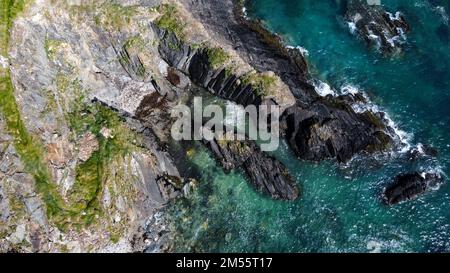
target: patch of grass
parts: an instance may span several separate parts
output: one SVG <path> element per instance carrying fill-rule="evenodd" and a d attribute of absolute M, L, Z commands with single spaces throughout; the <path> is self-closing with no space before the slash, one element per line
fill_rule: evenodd
<path fill-rule="evenodd" d="M 47 36 L 44 43 L 44 46 L 46 53 L 48 59 L 53 61 L 54 60 L 59 49 L 63 42 L 62 42 L 58 40 L 49 39 Z"/>
<path fill-rule="evenodd" d="M 35 180 L 37 190 L 42 196 L 47 208 L 47 214 L 50 219 L 63 212 L 63 202 L 59 195 L 55 186 L 51 181 L 49 172 L 44 160 L 44 150 L 37 140 L 29 134 L 22 119 L 15 99 L 13 86 L 8 69 L 0 68 L 0 109 L 5 121 L 8 133 L 13 137 L 16 150 L 21 159 L 26 172 L 32 175 Z M 2 55 L 8 55 L 9 33 L 11 27 L 14 19 L 25 7 L 30 2 L 25 0 L 1 0 L 0 15 L 1 42 L 0 46 Z"/>
<path fill-rule="evenodd" d="M 74 132 L 79 133 L 90 131 L 95 134 L 99 141 L 100 147 L 88 161 L 77 166 L 76 171 L 76 181 L 69 197 L 70 203 L 64 202 L 56 186 L 52 181 L 48 167 L 44 159 L 45 150 L 38 140 L 28 132 L 20 114 L 14 95 L 14 90 L 8 69 L 0 68 L 0 111 L 4 118 L 8 133 L 13 137 L 16 150 L 21 159 L 26 172 L 32 175 L 35 181 L 37 191 L 40 195 L 46 207 L 47 218 L 63 231 L 69 226 L 78 227 L 83 227 L 92 223 L 101 212 L 98 198 L 101 191 L 104 170 L 111 159 L 129 153 L 133 146 L 134 134 L 124 126 L 117 114 L 107 108 L 98 105 L 90 106 L 84 104 L 83 90 L 79 82 L 70 80 L 60 73 L 56 78 L 56 86 L 60 92 L 70 92 L 79 95 L 79 99 L 75 100 L 74 105 L 67 116 L 70 126 Z M 6 56 L 9 42 L 9 30 L 15 17 L 24 7 L 28 1 L 0 0 L 0 31 L 1 35 L 0 50 L 1 54 Z M 104 138 L 100 132 L 103 127 L 109 128 L 112 132 L 113 138 Z M 118 7 L 118 15 L 111 17 L 113 21 L 122 14 L 128 16 L 129 12 L 121 11 Z M 50 45 L 47 52 L 51 55 Z"/>
<path fill-rule="evenodd" d="M 124 43 L 123 48 L 123 52 L 119 56 L 119 62 L 124 66 L 129 66 L 131 63 L 130 56 L 135 54 L 139 56 L 139 54 L 143 53 L 147 44 L 142 37 L 138 34 L 130 38 Z M 139 60 L 135 65 L 134 72 L 138 77 L 144 78 L 147 76 L 148 72 L 143 63 Z"/>
<path fill-rule="evenodd" d="M 141 35 L 138 34 L 130 38 L 125 42 L 124 47 L 127 49 L 131 49 L 136 50 L 140 52 L 144 50 L 146 45 L 146 43 L 141 36 Z"/>
<path fill-rule="evenodd" d="M 41 114 L 41 117 L 45 117 L 47 114 L 51 113 L 55 113 L 55 112 L 58 108 L 58 104 L 56 100 L 55 95 L 51 90 L 49 90 L 45 89 L 41 91 L 45 96 L 47 99 L 46 105 L 45 108 Z"/>
<path fill-rule="evenodd" d="M 225 68 L 225 74 L 226 78 L 228 78 L 232 76 L 233 74 L 233 72 L 234 68 L 230 66 L 229 66 Z"/>
<path fill-rule="evenodd" d="M 0 44 L 1 49 L 0 54 L 1 54 L 6 56 L 10 37 L 9 32 L 12 26 L 14 20 L 17 15 L 20 14 L 31 1 L 29 0 L 0 0 Z"/>
<path fill-rule="evenodd" d="M 216 47 L 212 48 L 206 48 L 205 51 L 208 57 L 209 61 L 210 64 L 213 69 L 217 69 L 225 64 L 229 59 L 230 58 L 227 52 L 225 52 L 222 48 Z"/>
<path fill-rule="evenodd" d="M 183 40 L 185 37 L 184 29 L 185 25 L 179 18 L 179 16 L 175 5 L 163 4 L 165 5 L 158 6 L 157 11 L 163 15 L 157 19 L 155 23 L 159 27 L 167 31 L 169 31 L 173 33 L 177 36 L 178 39 Z"/>
<path fill-rule="evenodd" d="M 93 153 L 87 161 L 76 166 L 76 180 L 72 188 L 69 193 L 69 199 L 76 210 L 84 212 L 81 218 L 85 224 L 90 224 L 95 220 L 95 216 L 101 212 L 100 205 L 100 197 L 106 177 L 107 168 L 112 161 L 118 158 L 123 158 L 135 148 L 134 144 L 137 138 L 136 134 L 132 132 L 125 126 L 123 122 L 115 112 L 101 105 L 91 105 L 80 103 L 84 99 L 80 98 L 72 108 L 72 112 L 68 113 L 71 129 L 78 135 L 82 135 L 89 132 L 95 135 L 99 143 L 99 149 Z M 102 128 L 108 128 L 111 132 L 111 138 L 105 138 L 101 132 Z"/>
<path fill-rule="evenodd" d="M 110 241 L 114 244 L 117 244 L 122 236 L 122 232 L 120 228 L 118 227 L 111 227 L 109 230 L 110 237 Z"/>
<path fill-rule="evenodd" d="M 21 218 L 25 213 L 25 206 L 23 202 L 15 195 L 10 195 L 9 200 L 9 208 L 11 212 L 12 218 Z"/>
<path fill-rule="evenodd" d="M 247 85 L 252 85 L 253 89 L 257 96 L 266 97 L 270 95 L 272 90 L 276 83 L 276 77 L 263 73 L 249 73 L 241 78 L 242 83 L 246 84 Z"/>
<path fill-rule="evenodd" d="M 14 144 L 17 151 L 25 168 L 26 172 L 30 173 L 35 179 L 37 191 L 41 193 L 43 200 L 47 206 L 47 214 L 50 219 L 54 216 L 62 212 L 63 204 L 62 200 L 59 195 L 55 186 L 51 181 L 50 175 L 47 166 L 44 162 L 44 150 L 39 141 L 37 140 L 29 134 L 23 122 L 14 96 L 12 83 L 9 76 L 9 71 L 5 73 L 8 76 L 0 78 L 0 108 L 5 119 L 9 134 L 14 138 Z"/>
<path fill-rule="evenodd" d="M 97 8 L 100 12 L 94 17 L 94 20 L 97 25 L 100 25 L 112 30 L 119 30 L 125 26 L 130 24 L 133 17 L 137 12 L 137 7 L 133 6 L 123 6 L 119 4 L 115 3 L 106 3 Z"/>

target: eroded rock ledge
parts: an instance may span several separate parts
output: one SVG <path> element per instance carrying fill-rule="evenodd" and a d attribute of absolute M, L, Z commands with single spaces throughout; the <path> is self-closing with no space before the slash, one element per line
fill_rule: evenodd
<path fill-rule="evenodd" d="M 391 131 L 380 116 L 369 111 L 361 113 L 355 112 L 345 96 L 331 96 L 321 97 L 316 92 L 307 68 L 306 61 L 302 55 L 294 53 L 293 49 L 287 49 L 280 38 L 264 29 L 260 23 L 248 20 L 243 17 L 241 2 L 229 0 L 222 1 L 216 0 L 208 1 L 195 1 L 186 3 L 189 9 L 220 42 L 227 44 L 232 44 L 240 56 L 259 71 L 271 70 L 286 83 L 296 99 L 296 103 L 287 109 L 281 119 L 286 137 L 291 147 L 299 158 L 314 161 L 321 161 L 328 158 L 334 158 L 341 162 L 345 162 L 351 159 L 353 155 L 363 152 L 373 153 L 379 151 L 385 151 L 395 146 Z"/>
<path fill-rule="evenodd" d="M 294 200 L 299 197 L 299 189 L 294 179 L 290 176 L 288 171 L 284 165 L 274 158 L 262 152 L 255 142 L 246 140 L 244 141 L 227 141 L 216 140 L 208 141 L 204 140 L 205 145 L 211 150 L 215 157 L 221 164 L 225 171 L 228 172 L 241 168 L 248 177 L 253 185 L 260 191 L 270 196 L 275 199 Z"/>

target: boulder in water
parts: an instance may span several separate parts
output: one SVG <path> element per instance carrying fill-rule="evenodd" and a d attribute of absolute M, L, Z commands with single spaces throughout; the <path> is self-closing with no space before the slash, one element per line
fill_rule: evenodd
<path fill-rule="evenodd" d="M 387 204 L 392 205 L 397 204 L 404 201 L 415 199 L 429 190 L 443 183 L 444 179 L 442 178 L 440 174 L 434 173 L 420 173 L 416 172 L 416 173 L 403 174 L 396 177 L 394 183 L 386 188 L 383 194 L 385 200 Z"/>
<path fill-rule="evenodd" d="M 386 54 L 400 53 L 406 41 L 406 33 L 411 29 L 400 11 L 394 14 L 387 12 L 381 5 L 371 5 L 367 4 L 367 1 L 355 0 L 349 0 L 347 6 L 347 11 L 345 17 L 351 29 L 351 31 L 356 33 L 370 45 L 374 45 L 382 52 Z"/>

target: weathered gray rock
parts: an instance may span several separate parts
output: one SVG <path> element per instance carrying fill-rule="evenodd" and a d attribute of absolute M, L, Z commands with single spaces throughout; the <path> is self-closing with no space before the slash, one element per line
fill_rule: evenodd
<path fill-rule="evenodd" d="M 253 87 L 248 84 L 241 83 L 236 75 L 228 73 L 225 68 L 219 69 L 213 69 L 210 63 L 206 49 L 195 49 L 179 40 L 174 34 L 158 28 L 155 24 L 153 28 L 158 35 L 160 40 L 159 47 L 159 51 L 161 55 L 169 64 L 169 65 L 178 69 L 189 75 L 191 81 L 207 90 L 213 94 L 241 105 L 245 106 L 250 105 L 259 105 L 263 101 L 261 97 L 257 95 Z"/>
<path fill-rule="evenodd" d="M 146 60 L 140 53 L 125 46 L 126 42 L 137 34 L 142 34 L 142 39 L 152 40 L 152 32 L 140 33 L 135 24 L 138 20 L 130 20 L 124 29 L 109 31 L 94 22 L 89 11 L 76 9 L 87 3 L 70 1 L 66 3 L 43 0 L 34 3 L 17 18 L 11 33 L 9 58 L 18 109 L 28 131 L 44 149 L 43 164 L 49 168 L 50 181 L 63 199 L 72 191 L 77 172 L 77 167 L 89 160 L 98 148 L 100 138 L 110 139 L 117 136 L 111 134 L 105 126 L 99 134 L 91 135 L 83 139 L 83 135 L 76 135 L 67 118 L 79 104 L 91 106 L 90 102 L 100 102 L 117 111 L 125 117 L 136 116 L 138 110 L 142 111 L 147 99 L 155 95 L 171 100 L 170 83 L 160 74 L 149 75 L 151 70 L 157 72 L 157 64 L 164 61 L 159 57 L 156 47 L 150 48 Z M 13 251 L 27 252 L 94 251 L 120 252 L 142 251 L 146 245 L 139 244 L 133 245 L 134 237 L 143 236 L 146 220 L 163 207 L 174 196 L 158 186 L 158 178 L 164 176 L 180 177 L 172 158 L 161 146 L 154 136 L 149 138 L 144 135 L 143 147 L 121 157 L 114 158 L 107 164 L 98 198 L 99 206 L 104 212 L 103 217 L 98 217 L 98 223 L 84 226 L 79 230 L 72 229 L 61 231 L 48 219 L 46 206 L 36 188 L 34 179 L 24 168 L 13 144 L 14 139 L 8 135 L 0 116 L 0 233 L 0 252 Z M 123 6 L 139 4 L 132 9 L 146 15 L 140 17 L 139 23 L 149 22 L 154 19 L 149 15 L 149 7 L 161 1 L 119 1 Z M 158 126 L 165 126 L 167 131 L 167 124 L 159 124 L 153 128 L 156 133 L 160 130 Z M 92 113 L 85 110 L 78 119 Z M 65 199 L 67 206 L 75 205 Z M 112 1 L 103 1 L 107 6 Z"/>
<path fill-rule="evenodd" d="M 320 161 L 327 158 L 335 158 L 340 162 L 346 162 L 352 158 L 355 154 L 362 152 L 373 153 L 387 150 L 393 146 L 393 139 L 386 133 L 387 127 L 379 120 L 381 118 L 370 112 L 357 113 L 340 98 L 331 98 L 320 99 L 310 107 L 306 108 L 300 106 L 289 108 L 282 118 L 282 126 L 285 130 L 286 137 L 291 147 L 300 158 L 313 161 Z"/>

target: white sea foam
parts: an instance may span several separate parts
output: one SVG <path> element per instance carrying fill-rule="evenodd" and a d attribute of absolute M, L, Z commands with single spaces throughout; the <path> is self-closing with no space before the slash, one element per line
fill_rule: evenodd
<path fill-rule="evenodd" d="M 401 13 L 398 11 L 394 14 L 396 15 L 391 14 L 393 13 L 387 12 L 386 13 L 389 17 L 391 21 L 397 20 L 398 22 L 401 18 L 399 17 L 401 17 Z"/>
<path fill-rule="evenodd" d="M 382 110 L 376 105 L 371 102 L 367 94 L 359 90 L 357 87 L 350 84 L 346 84 L 341 87 L 340 93 L 343 95 L 350 94 L 354 95 L 359 93 L 365 98 L 366 102 L 357 102 L 351 105 L 353 110 L 358 113 L 362 113 L 368 111 L 375 113 L 384 113 L 384 121 L 387 126 L 391 128 L 395 135 L 393 138 L 397 138 L 401 144 L 401 148 L 399 152 L 404 153 L 410 151 L 412 145 L 411 144 L 412 135 L 400 129 L 396 123 L 391 119 L 389 115 L 386 111 Z"/>
<path fill-rule="evenodd" d="M 421 154 L 423 155 L 425 152 L 424 151 L 424 147 L 422 143 L 418 143 L 417 146 L 417 151 Z"/>
<path fill-rule="evenodd" d="M 336 94 L 332 89 L 329 84 L 326 83 L 318 80 L 313 83 L 315 90 L 320 96 L 324 97 L 329 95 L 336 96 Z"/>
<path fill-rule="evenodd" d="M 367 243 L 367 250 L 371 253 L 381 253 L 381 251 L 383 244 L 379 242 L 372 240 L 368 242 Z"/>
<path fill-rule="evenodd" d="M 398 38 L 398 36 L 394 36 L 389 38 L 389 37 L 385 35 L 386 39 L 392 48 L 396 47 L 395 46 L 395 43 Z"/>
<path fill-rule="evenodd" d="M 353 22 L 347 22 L 349 28 L 351 33 L 354 34 L 356 32 L 357 28 L 355 23 Z"/>
<path fill-rule="evenodd" d="M 242 12 L 244 19 L 248 19 L 248 15 L 246 7 L 245 6 L 242 8 Z"/>
<path fill-rule="evenodd" d="M 305 57 L 309 56 L 309 51 L 306 49 L 300 46 L 285 46 L 290 49 L 294 49 L 299 51 L 303 57 Z"/>
<path fill-rule="evenodd" d="M 371 40 L 375 41 L 377 45 L 377 46 L 378 51 L 381 47 L 381 38 L 378 36 L 374 34 L 373 33 L 370 29 L 369 32 L 368 38 Z"/>
<path fill-rule="evenodd" d="M 440 178 L 445 177 L 445 173 L 440 165 L 436 165 L 438 166 L 431 166 L 426 168 L 422 168 L 418 171 L 422 172 L 420 173 L 421 177 L 425 179 L 426 178 L 426 174 L 434 174 L 438 176 Z M 442 184 L 443 183 L 433 183 L 435 184 L 428 183 L 429 188 L 434 191 L 439 190 Z"/>
<path fill-rule="evenodd" d="M 399 27 L 395 29 L 397 30 L 397 32 L 404 41 L 408 40 L 407 39 L 406 35 L 403 29 Z"/>
<path fill-rule="evenodd" d="M 348 84 L 341 86 L 341 94 L 343 95 L 352 94 L 350 95 L 355 95 L 359 93 L 360 93 L 358 89 L 354 86 Z"/>
<path fill-rule="evenodd" d="M 449 17 L 447 13 L 446 12 L 445 8 L 442 6 L 438 6 L 434 8 L 435 12 L 439 14 L 444 22 L 445 22 L 447 25 L 449 21 Z"/>

